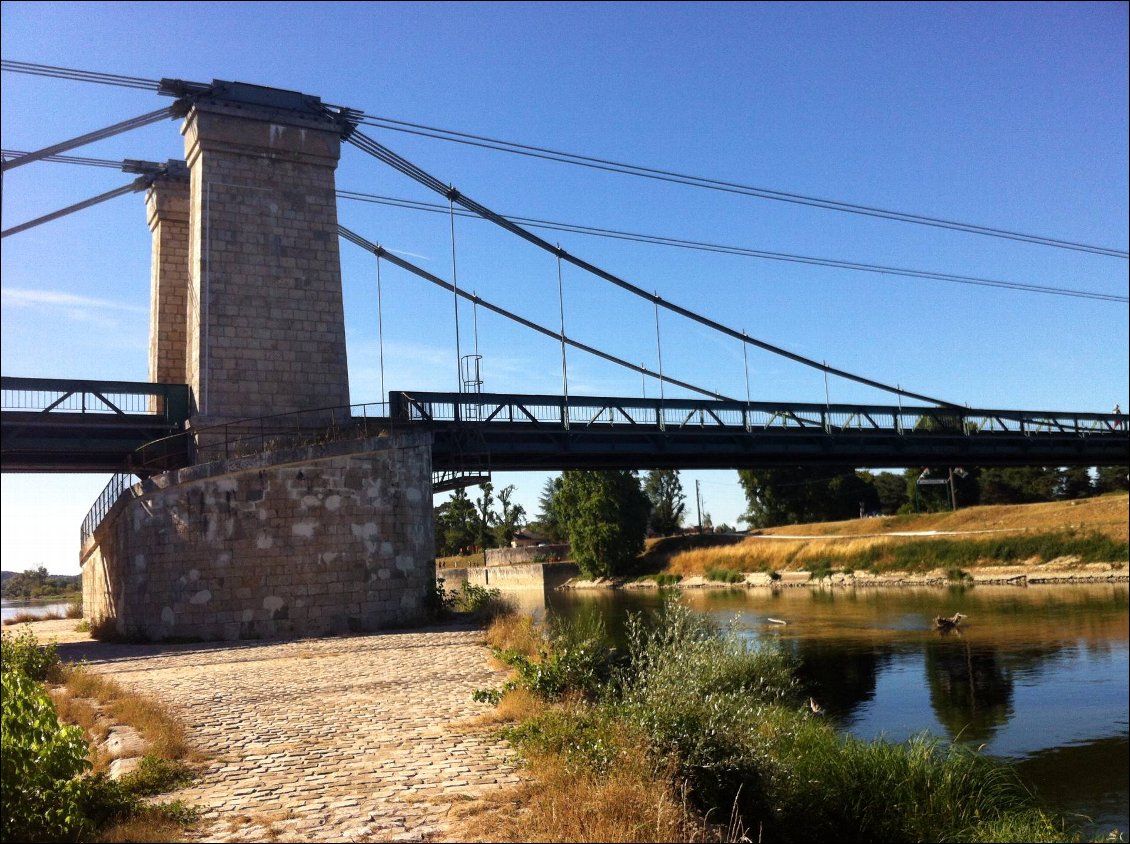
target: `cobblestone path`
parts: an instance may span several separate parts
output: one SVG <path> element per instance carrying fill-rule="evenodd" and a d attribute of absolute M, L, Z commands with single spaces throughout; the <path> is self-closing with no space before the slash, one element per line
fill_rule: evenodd
<path fill-rule="evenodd" d="M 60 654 L 66 659 L 86 659 L 92 671 L 104 672 L 126 686 L 159 699 L 186 724 L 191 744 L 208 756 L 197 783 L 164 799 L 178 798 L 199 809 L 203 819 L 192 838 L 203 841 L 410 841 L 446 839 L 449 813 L 456 804 L 519 780 L 509 747 L 472 722 L 486 708 L 470 699 L 474 688 L 501 684 L 503 674 L 488 667 L 478 632 L 446 630 L 230 645 L 120 646 L 60 640 Z"/>

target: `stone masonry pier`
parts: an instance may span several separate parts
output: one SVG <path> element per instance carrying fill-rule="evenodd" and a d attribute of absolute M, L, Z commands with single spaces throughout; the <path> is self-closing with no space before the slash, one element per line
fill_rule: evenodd
<path fill-rule="evenodd" d="M 83 603 L 87 619 L 112 619 L 120 635 L 148 639 L 186 638 L 234 640 L 375 630 L 418 620 L 434 576 L 430 436 L 408 433 L 275 452 L 196 466 L 157 476 L 137 485 L 116 503 L 83 550 Z"/>
<path fill-rule="evenodd" d="M 295 414 L 284 427 L 308 426 L 313 437 L 350 404 L 334 180 L 343 137 L 354 129 L 350 117 L 306 94 L 218 80 L 194 94 L 182 127 L 186 162 L 155 182 L 147 197 L 147 218 L 152 235 L 150 377 L 161 383 L 187 383 L 190 394 L 190 429 L 196 465 L 148 478 L 119 500 L 81 550 L 85 616 L 89 621 L 112 623 L 122 636 L 157 640 L 179 638 L 234 640 L 366 631 L 419 621 L 434 578 L 430 434 L 404 434 L 212 462 L 210 446 L 227 444 L 232 422 Z"/>

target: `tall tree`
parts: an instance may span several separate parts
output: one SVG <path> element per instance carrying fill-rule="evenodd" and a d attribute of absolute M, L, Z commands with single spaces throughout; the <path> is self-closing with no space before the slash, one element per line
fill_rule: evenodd
<path fill-rule="evenodd" d="M 798 466 L 739 470 L 739 481 L 746 495 L 748 508 L 743 520 L 755 527 L 856 518 L 861 510 L 873 509 L 878 500 L 874 488 L 848 467 Z"/>
<path fill-rule="evenodd" d="M 979 478 L 979 504 L 1010 504 L 1044 502 L 1053 500 L 1057 482 L 1057 469 L 1042 467 L 1011 467 L 999 468 L 982 468 Z"/>
<path fill-rule="evenodd" d="M 500 511 L 494 518 L 494 538 L 498 547 L 508 547 L 516 534 L 521 528 L 525 519 L 525 511 L 522 505 L 512 502 L 512 496 L 515 490 L 515 485 L 510 485 L 498 492 L 498 502 Z"/>
<path fill-rule="evenodd" d="M 643 491 L 651 502 L 650 527 L 657 535 L 669 535 L 679 531 L 685 511 L 685 497 L 677 469 L 656 469 L 649 472 L 643 484 Z"/>
<path fill-rule="evenodd" d="M 604 577 L 628 571 L 643 548 L 650 505 L 635 474 L 629 471 L 588 471 L 570 470 L 563 473 L 560 485 L 554 499 L 554 508 L 569 538 L 574 558 L 583 573 L 589 577 Z"/>
<path fill-rule="evenodd" d="M 555 500 L 560 483 L 560 477 L 556 478 L 547 478 L 539 498 L 539 514 L 537 520 L 530 527 L 553 542 L 560 542 L 566 539 L 564 530 L 556 513 Z"/>
<path fill-rule="evenodd" d="M 478 518 L 478 539 L 477 544 L 480 549 L 485 549 L 491 536 L 490 530 L 496 522 L 496 517 L 493 511 L 493 484 L 489 481 L 480 485 L 479 488 L 482 494 L 475 501 Z"/>
<path fill-rule="evenodd" d="M 1127 491 L 1130 487 L 1130 467 L 1124 466 L 1099 466 L 1096 471 L 1095 493 L 1101 494 L 1118 491 Z"/>
<path fill-rule="evenodd" d="M 464 488 L 459 488 L 454 491 L 450 499 L 435 509 L 434 519 L 437 553 L 441 556 L 451 556 L 468 549 L 475 544 L 479 534 L 479 520 L 474 503 L 468 497 Z"/>
<path fill-rule="evenodd" d="M 885 515 L 895 515 L 909 502 L 906 483 L 904 476 L 890 472 L 880 472 L 876 474 L 863 472 L 859 475 L 874 488 L 878 501 L 878 511 Z"/>
<path fill-rule="evenodd" d="M 1062 467 L 1057 471 L 1053 493 L 1055 498 L 1061 500 L 1071 500 L 1089 497 L 1095 493 L 1094 486 L 1089 469 L 1085 467 L 1074 466 L 1076 467 Z"/>

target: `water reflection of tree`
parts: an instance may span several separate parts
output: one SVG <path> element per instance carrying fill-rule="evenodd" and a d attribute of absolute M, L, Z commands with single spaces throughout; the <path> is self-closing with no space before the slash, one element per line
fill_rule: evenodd
<path fill-rule="evenodd" d="M 954 634 L 927 643 L 925 647 L 925 663 L 932 707 L 939 721 L 953 738 L 974 742 L 987 742 L 1008 719 L 1012 711 L 1013 675 L 1011 668 L 1005 666 L 998 648 L 983 644 L 972 644 Z"/>
<path fill-rule="evenodd" d="M 891 659 L 894 650 L 870 644 L 854 647 L 842 641 L 814 639 L 794 641 L 794 651 L 799 664 L 797 675 L 803 694 L 813 696 L 829 714 L 845 724 L 850 722 L 857 708 L 874 697 L 879 672 Z"/>

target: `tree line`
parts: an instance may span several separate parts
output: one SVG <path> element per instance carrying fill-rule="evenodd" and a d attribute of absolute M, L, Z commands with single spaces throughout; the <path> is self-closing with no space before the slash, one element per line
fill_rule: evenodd
<path fill-rule="evenodd" d="M 748 509 L 743 519 L 756 528 L 812 522 L 842 520 L 868 515 L 888 515 L 939 511 L 977 505 L 1034 503 L 1084 498 L 1128 489 L 1127 467 L 1098 467 L 1094 472 L 1084 467 L 1010 467 L 1006 468 L 924 467 L 909 468 L 899 472 L 868 472 L 846 467 L 796 466 L 739 471 L 739 481 L 746 496 Z"/>
<path fill-rule="evenodd" d="M 574 559 L 586 577 L 600 577 L 629 572 L 642 552 L 646 534 L 669 535 L 679 532 L 686 514 L 686 498 L 677 470 L 652 470 L 643 477 L 633 470 L 593 471 L 570 470 L 546 481 L 539 498 L 539 514 L 530 522 L 523 507 L 513 501 L 513 484 L 495 493 L 492 483 L 480 485 L 478 497 L 471 499 L 463 488 L 435 510 L 436 549 L 439 556 L 466 554 L 486 548 L 507 546 L 522 529 L 549 542 L 569 541 Z M 1008 468 L 921 467 L 895 472 L 858 471 L 850 467 L 796 466 L 738 471 L 748 510 L 740 519 L 754 528 L 905 513 L 937 511 L 980 504 L 1030 503 L 1081 498 L 1128 489 L 1127 467 L 1074 468 L 1036 467 Z"/>

